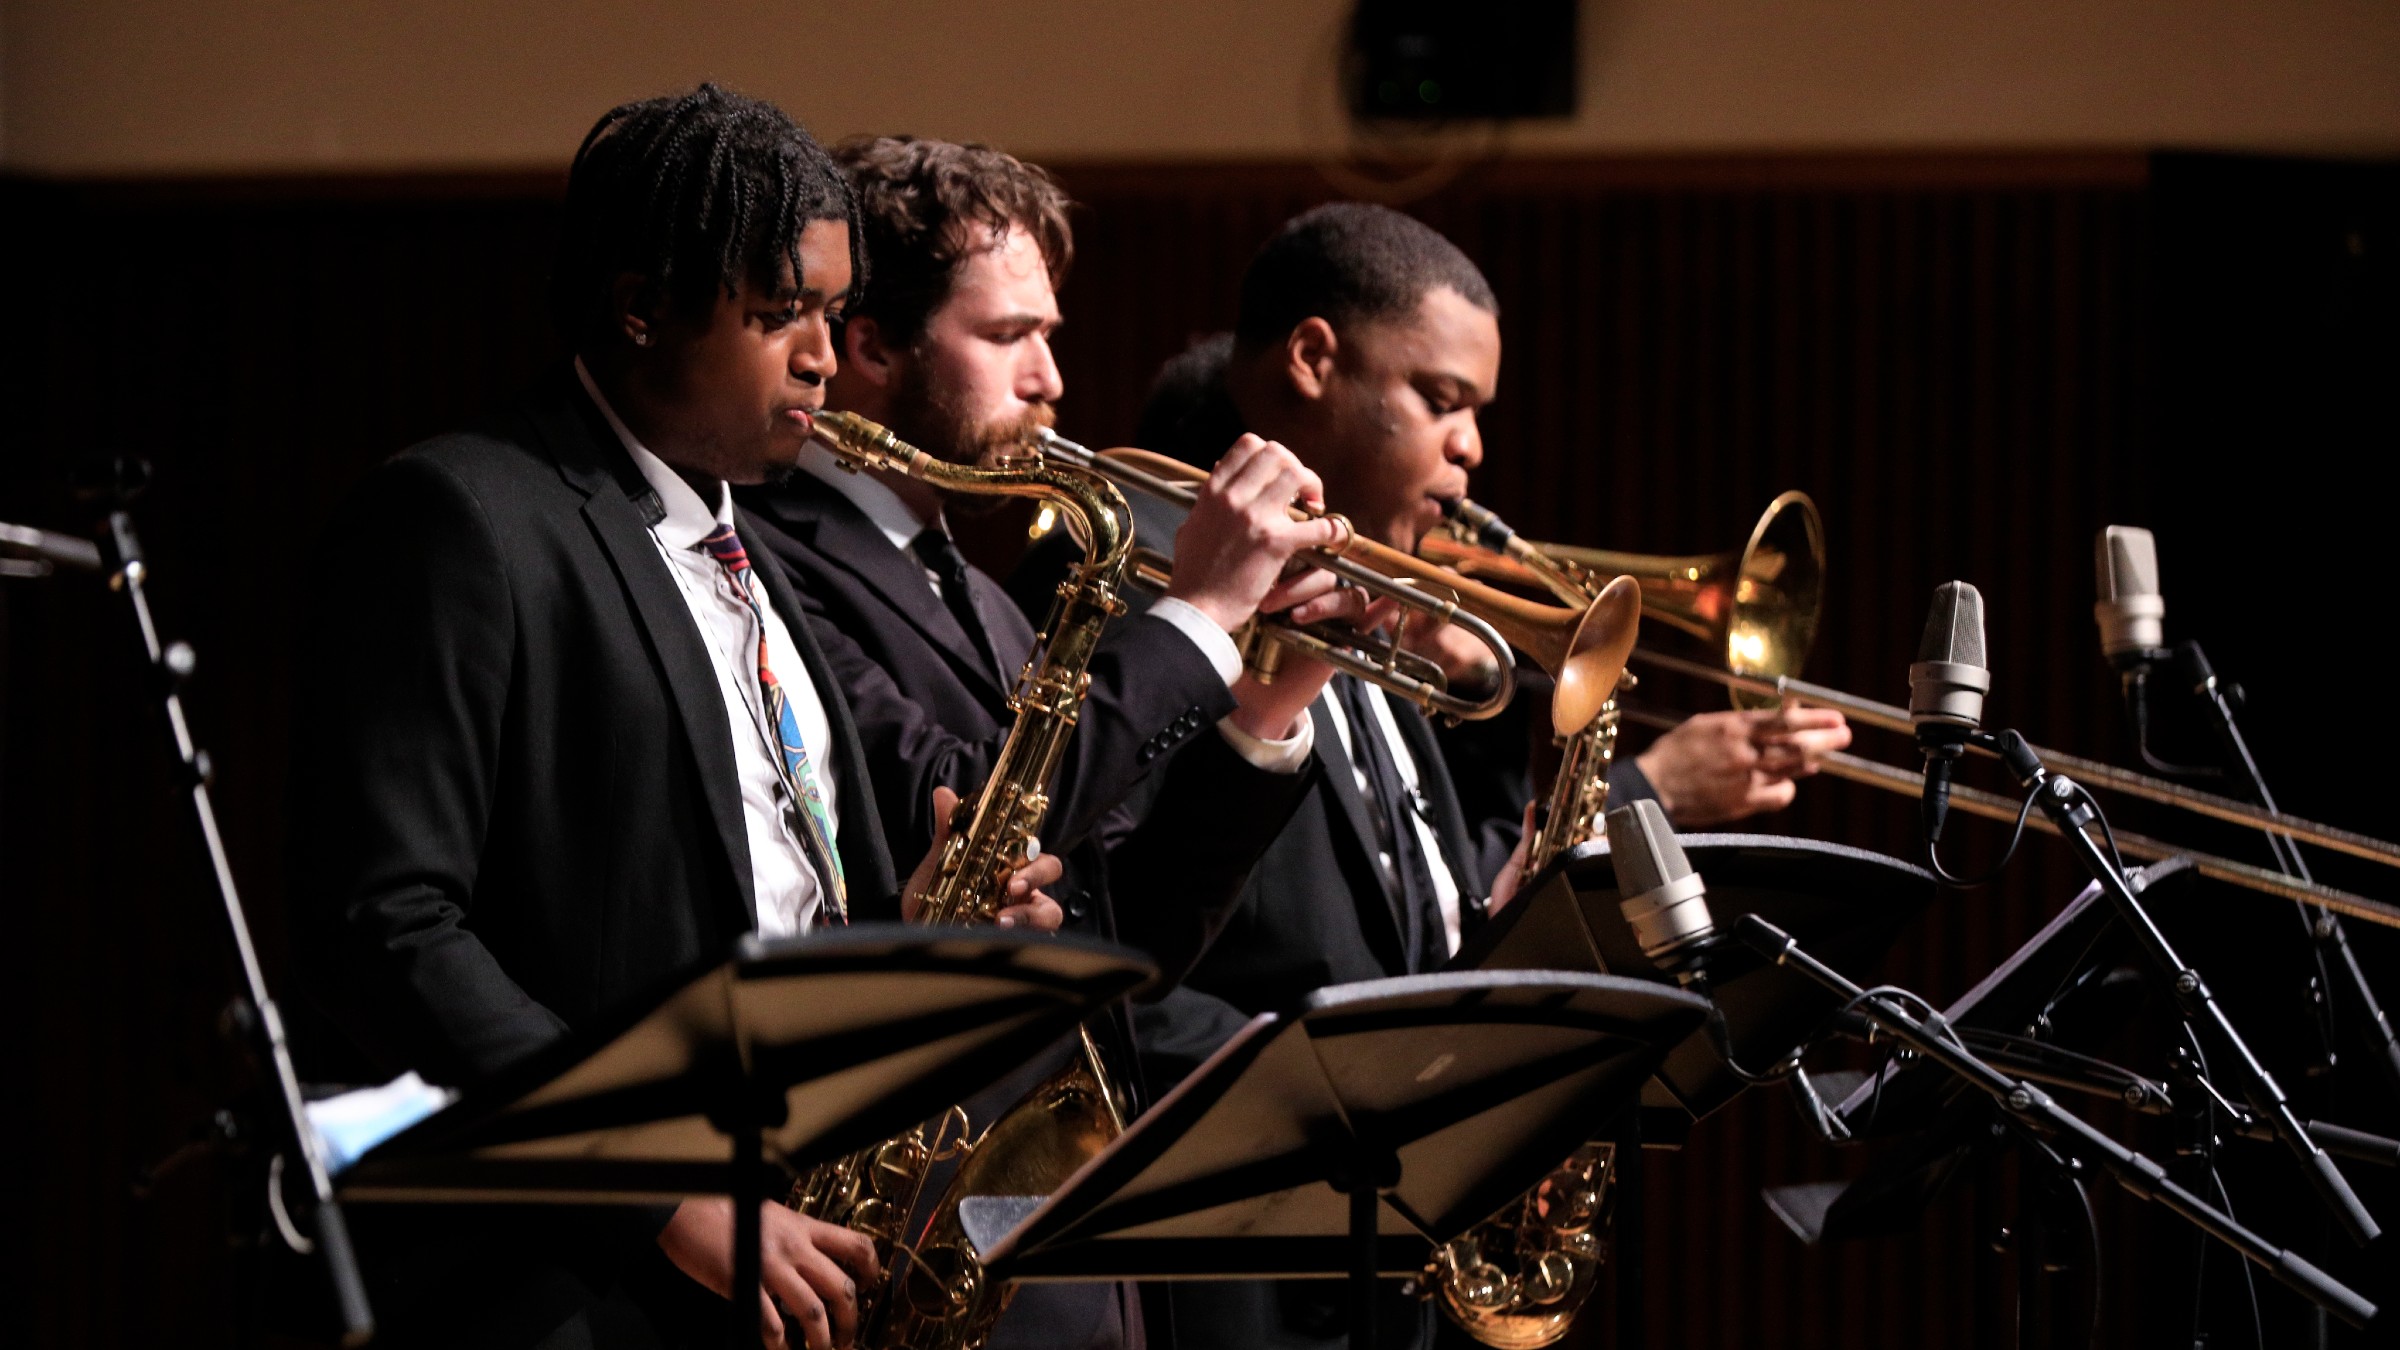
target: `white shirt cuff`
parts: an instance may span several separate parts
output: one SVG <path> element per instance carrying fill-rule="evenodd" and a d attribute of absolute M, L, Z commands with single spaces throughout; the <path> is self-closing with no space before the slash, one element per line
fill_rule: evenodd
<path fill-rule="evenodd" d="M 1155 602 L 1147 613 L 1174 625 L 1197 646 L 1224 683 L 1230 687 L 1241 673 L 1242 664 L 1239 652 L 1230 636 L 1194 606 L 1178 598 L 1166 597 Z"/>
<path fill-rule="evenodd" d="M 1278 740 L 1266 740 L 1253 735 L 1236 725 L 1232 716 L 1221 720 L 1217 725 L 1220 733 L 1237 754 L 1254 767 L 1270 773 L 1291 774 L 1301 772 L 1313 751 L 1313 716 L 1302 715 L 1294 735 Z"/>

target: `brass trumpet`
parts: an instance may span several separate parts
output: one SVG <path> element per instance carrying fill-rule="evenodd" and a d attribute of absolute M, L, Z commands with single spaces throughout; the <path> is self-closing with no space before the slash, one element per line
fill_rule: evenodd
<path fill-rule="evenodd" d="M 1330 627 L 1297 626 L 1263 615 L 1253 625 L 1253 647 L 1279 645 L 1307 652 L 1343 671 L 1389 690 L 1435 714 L 1464 721 L 1497 715 L 1513 694 L 1511 645 L 1524 652 L 1555 677 L 1552 720 L 1560 735 L 1578 730 L 1597 716 L 1616 685 L 1636 639 L 1642 601 L 1636 583 L 1609 582 L 1594 597 L 1559 606 L 1521 598 L 1344 530 L 1341 544 L 1308 552 L 1306 561 L 1416 615 L 1459 626 L 1492 650 L 1499 674 L 1498 688 L 1477 701 L 1452 694 L 1436 665 L 1389 642 Z M 1188 509 L 1207 472 L 1169 457 L 1133 448 L 1096 452 L 1045 429 L 1036 436 L 1044 454 L 1098 473 L 1121 488 Z M 1145 586 L 1162 587 L 1172 571 L 1155 564 L 1140 571 Z M 1295 519 L 1310 514 L 1295 506 Z"/>
<path fill-rule="evenodd" d="M 1467 576 L 1517 588 L 1545 590 L 1570 601 L 1579 588 L 1608 577 L 1632 577 L 1639 584 L 1643 616 L 1698 637 L 1720 655 L 1724 670 L 1740 676 L 1772 678 L 1798 674 L 1813 643 L 1823 602 L 1825 557 L 1823 525 L 1812 500 L 1804 492 L 1788 491 L 1774 498 L 1741 547 L 1719 553 L 1683 556 L 1653 555 L 1525 541 L 1487 509 L 1464 498 L 1449 504 L 1447 526 L 1424 540 L 1418 554 Z M 1771 707 L 1774 701 L 1738 688 L 1732 691 L 1736 706 Z"/>

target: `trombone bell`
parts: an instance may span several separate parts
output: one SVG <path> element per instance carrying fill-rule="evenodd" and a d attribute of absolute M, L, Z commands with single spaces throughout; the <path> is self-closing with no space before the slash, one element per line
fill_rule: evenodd
<path fill-rule="evenodd" d="M 1760 679 L 1797 676 L 1813 643 L 1823 598 L 1825 558 L 1822 521 L 1811 499 L 1804 492 L 1788 491 L 1773 499 L 1741 548 L 1715 554 L 1679 556 L 1651 555 L 1546 543 L 1511 544 L 1511 549 L 1528 548 L 1587 576 L 1629 578 L 1639 584 L 1641 613 L 1710 644 L 1729 673 Z M 1554 582 L 1515 557 L 1485 548 L 1451 533 L 1436 533 L 1425 540 L 1420 554 L 1473 577 L 1531 589 L 1557 589 Z M 1772 707 L 1774 700 L 1737 689 L 1732 696 L 1737 707 Z"/>

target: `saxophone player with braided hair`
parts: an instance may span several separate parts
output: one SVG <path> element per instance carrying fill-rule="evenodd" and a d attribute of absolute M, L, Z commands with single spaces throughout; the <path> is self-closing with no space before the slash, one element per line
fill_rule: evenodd
<path fill-rule="evenodd" d="M 767 483 L 797 468 L 839 361 L 834 335 L 866 267 L 850 180 L 808 133 L 772 105 L 708 86 L 614 108 L 596 123 L 570 169 L 554 283 L 556 316 L 574 359 L 480 426 L 414 446 L 372 472 L 327 525 L 324 552 L 342 564 L 310 569 L 309 670 L 294 709 L 292 917 L 296 972 L 340 1040 L 317 1074 L 358 1081 L 414 1069 L 436 1083 L 472 1088 L 726 953 L 742 935 L 789 936 L 854 918 L 896 918 L 934 878 L 942 851 L 931 850 L 905 894 L 895 865 L 938 837 L 955 796 L 990 780 L 1007 738 L 949 735 L 880 674 L 844 661 L 854 649 L 838 627 L 814 621 L 729 485 Z M 730 1206 L 699 1198 L 676 1206 L 559 1211 L 424 1206 L 361 1215 L 354 1229 L 384 1345 L 678 1345 L 722 1330 L 732 1269 Z M 1051 828 L 1072 833 L 1235 703 L 1213 671 L 1143 657 L 1190 641 L 1165 623 L 1139 625 L 1091 662 L 1092 685 L 1122 692 L 1086 715 L 1052 782 Z M 770 1206 L 759 1327 L 769 1345 L 828 1350 L 856 1339 L 859 1286 L 880 1274 L 868 1237 Z M 1265 483 L 1229 476 L 1213 507 L 1249 541 L 1193 580 L 1196 609 L 1253 607 L 1295 550 L 1323 542 L 1326 528 L 1293 526 Z M 1056 927 L 1059 858 L 1017 856 L 997 921 Z"/>

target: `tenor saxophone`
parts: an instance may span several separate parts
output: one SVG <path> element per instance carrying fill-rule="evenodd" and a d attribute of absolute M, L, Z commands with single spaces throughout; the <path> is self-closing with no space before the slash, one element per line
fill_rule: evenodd
<path fill-rule="evenodd" d="M 973 1194 L 1047 1194 L 1124 1130 L 1126 1100 L 1084 1029 L 1071 1062 L 1011 1107 L 979 1137 L 972 1137 L 963 1109 L 858 1153 L 811 1169 L 797 1181 L 787 1202 L 805 1215 L 860 1231 L 874 1240 L 884 1276 L 879 1286 L 860 1286 L 860 1345 L 872 1350 L 976 1350 L 1010 1300 L 1011 1288 L 988 1279 L 960 1228 L 959 1201 Z M 989 468 L 946 463 L 908 445 L 872 421 L 837 411 L 815 418 L 816 435 L 850 468 L 888 468 L 947 492 L 1036 498 L 1055 509 L 1085 546 L 1085 561 L 1060 587 L 1052 612 L 1010 699 L 1015 721 L 994 769 L 978 795 L 962 805 L 917 919 L 929 924 L 988 925 L 1006 903 L 1005 886 L 1015 868 L 1034 855 L 1049 802 L 1048 789 L 1072 732 L 1089 682 L 1087 670 L 1105 626 L 1126 608 L 1117 593 L 1132 545 L 1131 515 L 1121 492 L 1094 473 L 1027 453 Z M 954 1158 L 961 1163 L 925 1223 L 910 1232 L 911 1219 L 933 1164 Z"/>

